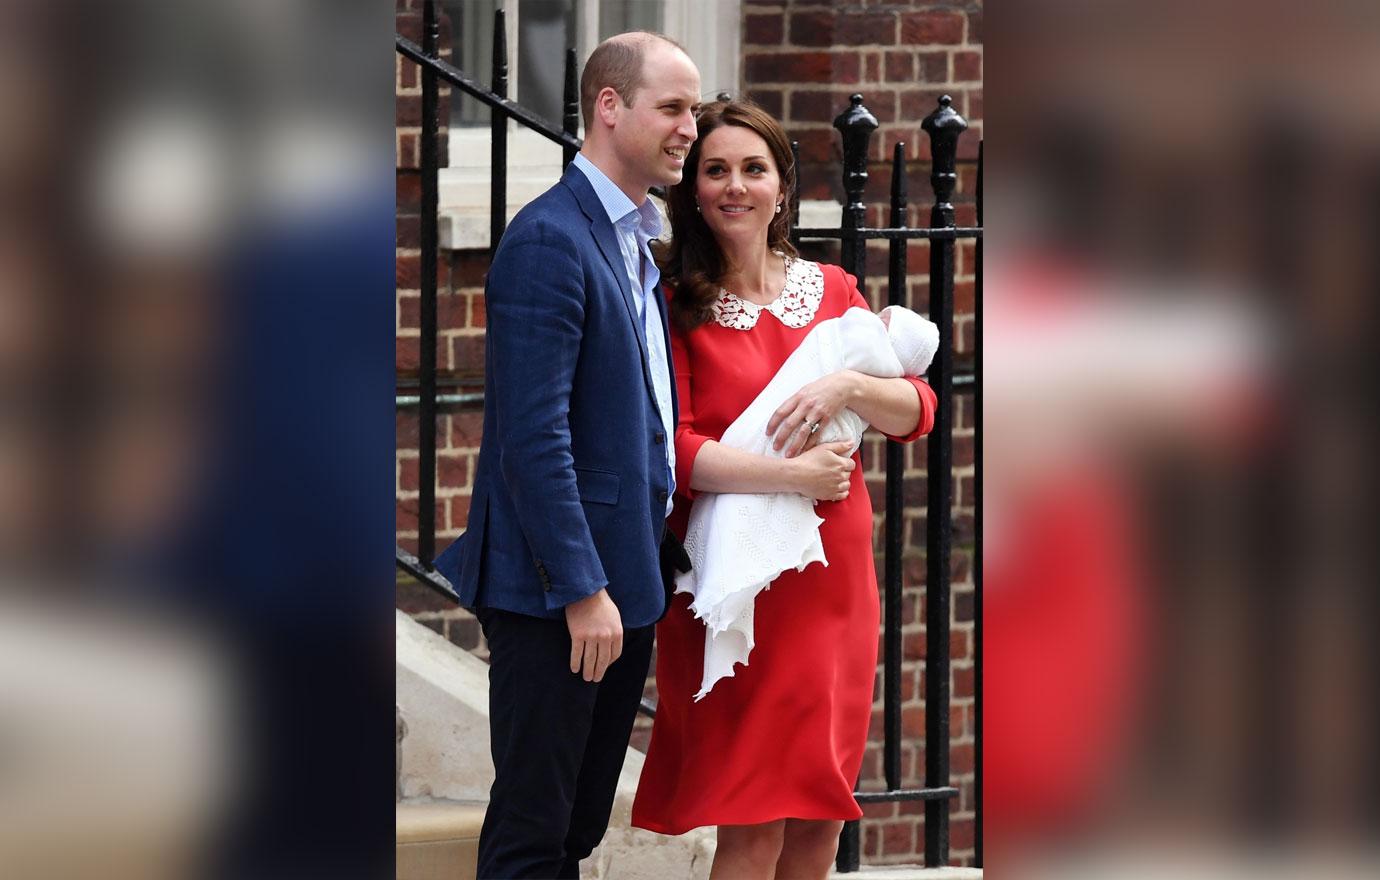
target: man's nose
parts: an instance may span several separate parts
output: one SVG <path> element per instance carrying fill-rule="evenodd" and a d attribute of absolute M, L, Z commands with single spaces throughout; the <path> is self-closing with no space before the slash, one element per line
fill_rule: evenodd
<path fill-rule="evenodd" d="M 677 131 L 680 135 L 693 142 L 697 137 L 697 128 L 694 115 L 692 112 L 687 111 L 678 126 Z"/>

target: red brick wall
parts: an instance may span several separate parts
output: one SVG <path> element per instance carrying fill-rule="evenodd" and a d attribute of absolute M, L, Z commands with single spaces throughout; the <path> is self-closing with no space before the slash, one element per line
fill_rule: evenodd
<path fill-rule="evenodd" d="M 928 141 L 919 124 L 945 93 L 971 125 L 960 141 L 959 184 L 953 200 L 959 225 L 975 225 L 975 160 L 982 127 L 982 4 L 763 2 L 745 0 L 743 7 L 743 90 L 779 116 L 802 149 L 802 198 L 842 200 L 841 152 L 832 121 L 857 91 L 882 124 L 873 137 L 867 198 L 870 225 L 885 224 L 892 144 L 906 142 L 910 225 L 928 225 L 931 191 Z M 968 864 L 973 856 L 974 660 L 972 556 L 974 484 L 973 414 L 970 398 L 955 396 L 953 545 L 952 556 L 952 703 L 950 718 L 952 779 L 962 793 L 950 812 L 953 863 Z M 925 444 L 922 440 L 908 451 L 903 614 L 903 787 L 923 785 Z M 419 201 L 416 143 L 420 113 L 420 89 L 412 63 L 398 60 L 398 168 L 397 367 L 399 378 L 415 377 L 418 365 Z M 438 365 L 444 377 L 482 381 L 483 285 L 487 251 L 443 252 L 438 268 Z M 449 410 L 438 418 L 437 548 L 459 534 L 465 523 L 482 422 L 479 412 Z M 874 864 L 918 862 L 924 847 L 921 803 L 868 805 L 863 825 L 863 861 Z M 474 619 L 403 576 L 398 586 L 398 606 L 463 647 L 485 651 Z M 397 417 L 398 543 L 415 552 L 417 517 L 417 410 L 400 408 Z M 958 248 L 955 300 L 959 365 L 971 361 L 974 249 L 969 241 Z M 924 312 L 928 295 L 928 243 L 909 245 L 908 303 Z M 866 440 L 867 480 L 876 508 L 884 507 L 883 441 L 875 435 Z M 881 788 L 881 702 L 878 698 L 862 782 L 866 788 Z M 870 248 L 867 292 L 875 307 L 885 302 L 885 244 Z M 420 0 L 398 0 L 398 32 L 421 42 Z M 837 262 L 838 245 L 808 246 L 808 256 Z M 640 718 L 633 744 L 645 749 L 649 725 Z M 883 522 L 877 514 L 878 554 Z M 449 41 L 444 20 L 442 46 Z"/>

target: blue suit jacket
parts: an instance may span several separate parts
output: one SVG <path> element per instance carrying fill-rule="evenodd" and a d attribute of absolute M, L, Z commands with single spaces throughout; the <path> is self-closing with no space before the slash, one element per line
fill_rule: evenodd
<path fill-rule="evenodd" d="M 665 600 L 657 553 L 664 530 L 669 477 L 664 444 L 671 442 L 657 413 L 646 345 L 613 225 L 584 173 L 571 165 L 559 183 L 521 210 L 504 234 L 486 282 L 485 420 L 466 533 L 437 558 L 435 567 L 451 581 L 465 606 L 497 608 L 539 617 L 564 619 L 564 606 L 606 588 L 628 628 L 650 624 L 662 616 Z M 665 302 L 658 289 L 647 306 L 660 309 L 663 329 L 668 327 Z"/>

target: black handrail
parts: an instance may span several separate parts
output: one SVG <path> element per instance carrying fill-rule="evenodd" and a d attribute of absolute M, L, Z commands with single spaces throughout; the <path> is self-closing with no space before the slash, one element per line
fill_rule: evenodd
<path fill-rule="evenodd" d="M 560 145 L 578 150 L 581 145 L 580 139 L 553 126 L 537 115 L 511 100 L 493 93 L 476 82 L 462 71 L 402 36 L 395 35 L 396 48 L 402 54 L 419 65 L 424 72 L 428 70 L 498 112 Z M 567 55 L 568 63 L 573 59 L 573 55 Z"/>

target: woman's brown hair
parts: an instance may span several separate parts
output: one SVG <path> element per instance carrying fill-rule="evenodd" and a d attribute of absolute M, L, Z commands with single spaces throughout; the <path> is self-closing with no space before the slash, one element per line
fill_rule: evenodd
<path fill-rule="evenodd" d="M 782 181 L 784 204 L 782 211 L 774 216 L 768 229 L 767 248 L 794 257 L 798 253 L 789 240 L 792 196 L 796 186 L 796 170 L 788 139 L 780 124 L 758 105 L 747 100 L 715 101 L 704 105 L 696 119 L 698 135 L 687 157 L 681 182 L 670 188 L 667 200 L 667 210 L 672 232 L 670 244 L 656 248 L 662 277 L 675 294 L 670 306 L 672 321 L 683 330 L 689 331 L 710 320 L 725 269 L 723 255 L 710 229 L 697 209 L 695 197 L 701 146 L 712 131 L 724 125 L 742 126 L 758 134 L 767 144 Z"/>

